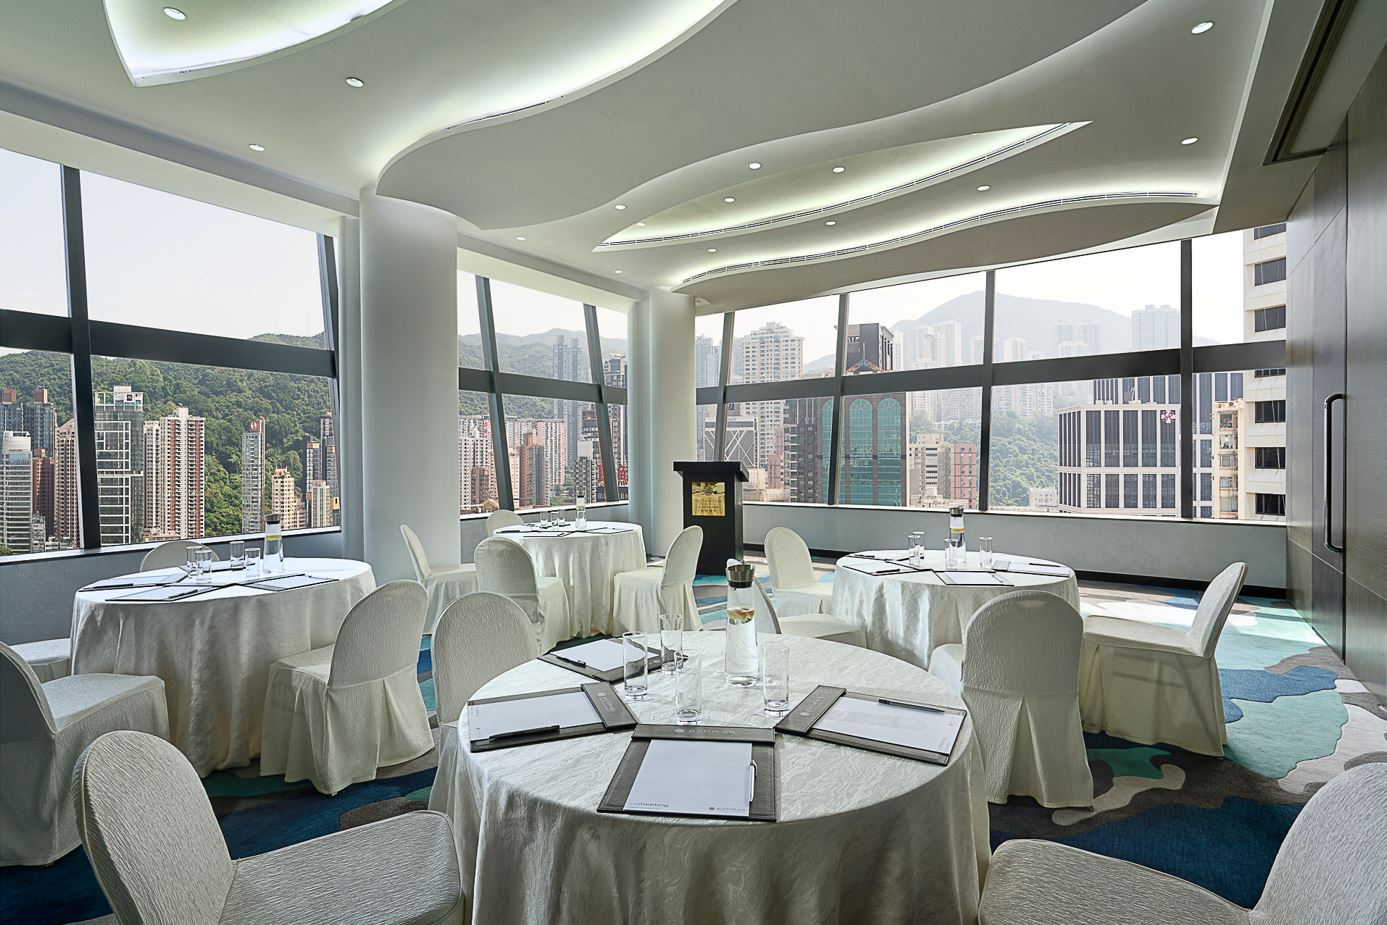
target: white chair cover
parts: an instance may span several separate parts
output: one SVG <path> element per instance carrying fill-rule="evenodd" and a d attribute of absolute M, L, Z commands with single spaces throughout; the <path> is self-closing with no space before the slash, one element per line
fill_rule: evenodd
<path fill-rule="evenodd" d="M 498 594 L 512 600 L 524 610 L 533 626 L 540 651 L 547 651 L 570 635 L 569 611 L 566 592 L 560 579 L 552 577 L 538 577 L 531 555 L 522 545 L 502 537 L 493 537 L 482 541 L 476 548 L 475 556 L 478 576 L 478 591 Z"/>
<path fill-rule="evenodd" d="M 424 586 L 428 596 L 427 613 L 425 624 L 425 634 L 432 634 L 442 612 L 451 602 L 477 589 L 476 567 L 472 563 L 442 566 L 434 566 L 430 564 L 422 545 L 414 531 L 407 525 L 401 524 L 400 529 L 408 550 L 417 581 Z"/>
<path fill-rule="evenodd" d="M 85 846 L 98 880 L 120 922 L 132 925 L 233 925 L 256 923 L 312 923 L 365 922 L 402 925 L 464 922 L 464 906 L 458 864 L 445 818 L 437 813 L 413 812 L 237 861 L 231 859 L 206 794 L 194 770 L 173 746 L 142 733 L 118 732 L 102 736 L 80 757 L 72 774 L 72 794 Z"/>
<path fill-rule="evenodd" d="M 1077 611 L 1063 599 L 1044 591 L 1014 591 L 984 603 L 964 629 L 963 655 L 958 673 L 962 695 L 976 727 L 982 751 L 989 802 L 1005 803 L 1010 795 L 1030 796 L 1045 807 L 1087 806 L 1093 803 L 1093 782 L 1082 733 L 1077 694 L 1078 666 L 1083 622 Z M 930 671 L 947 683 L 955 672 L 935 662 L 951 662 L 955 646 L 942 646 L 931 657 Z"/>
<path fill-rule="evenodd" d="M 771 633 L 816 638 L 857 646 L 866 647 L 865 634 L 862 629 L 825 613 L 796 614 L 789 616 L 780 616 L 777 607 L 771 600 L 760 580 L 754 583 L 756 594 L 754 601 L 754 622 L 757 633 Z"/>
<path fill-rule="evenodd" d="M 832 613 L 833 584 L 818 582 L 807 544 L 796 532 L 784 527 L 774 527 L 765 535 L 764 546 L 778 612 L 785 617 L 801 614 Z"/>
<path fill-rule="evenodd" d="M 42 684 L 71 674 L 71 638 L 60 638 L 19 644 L 12 647 L 17 654 L 27 663 Z"/>
<path fill-rule="evenodd" d="M 675 612 L 683 613 L 685 630 L 700 629 L 697 606 L 693 593 L 693 584 L 703 537 L 702 527 L 691 526 L 683 529 L 670 545 L 663 565 L 619 573 L 614 577 L 613 620 L 627 631 L 642 632 L 659 632 L 659 614 Z"/>
<path fill-rule="evenodd" d="M 0 866 L 15 864 L 40 865 L 51 863 L 77 847 L 80 841 L 67 791 L 73 765 L 83 750 L 99 735 L 117 729 L 137 729 L 168 737 L 167 709 L 162 682 L 158 678 L 100 674 L 89 674 L 60 678 L 42 685 L 32 670 L 11 648 L 0 643 Z"/>
<path fill-rule="evenodd" d="M 495 593 L 477 592 L 452 602 L 440 618 L 431 649 L 438 717 L 440 725 L 456 722 L 465 704 L 481 686 L 509 669 L 535 658 L 538 654 L 532 626 L 525 611 L 512 600 Z"/>
<path fill-rule="evenodd" d="M 427 597 L 421 585 L 411 581 L 394 581 L 380 587 L 355 605 L 344 620 L 335 644 L 276 661 L 270 668 L 263 721 L 261 775 L 283 774 L 288 782 L 309 779 L 320 792 L 333 795 L 352 783 L 375 779 L 377 768 L 412 760 L 434 747 L 427 712 L 417 681 L 417 668 Z"/>
<path fill-rule="evenodd" d="M 507 527 L 523 525 L 524 521 L 518 514 L 513 511 L 505 509 L 499 509 L 488 514 L 485 525 L 488 538 L 496 533 L 496 531 Z"/>
<path fill-rule="evenodd" d="M 1382 833 L 1387 830 L 1387 765 L 1375 763 L 1357 767 L 1336 777 L 1314 795 L 1297 818 L 1280 849 L 1256 908 L 1248 911 L 1190 883 L 1138 865 L 1046 841 L 1023 839 L 1004 842 L 993 854 L 979 909 L 980 925 L 1169 925 L 1326 925 L 1387 922 L 1387 852 L 1382 849 Z"/>
<path fill-rule="evenodd" d="M 187 553 L 189 549 L 206 549 L 211 553 L 212 561 L 219 561 L 219 557 L 214 550 L 200 542 L 192 540 L 180 539 L 164 542 L 148 551 L 142 561 L 140 571 L 147 571 L 180 566 L 187 564 Z"/>
<path fill-rule="evenodd" d="M 1234 562 L 1211 582 L 1202 597 L 1189 632 L 1136 621 L 1095 615 L 1085 621 L 1079 680 L 1080 709 L 1086 731 L 1099 731 L 1144 744 L 1166 743 L 1204 754 L 1221 756 L 1227 739 L 1220 680 L 1214 654 L 1220 634 L 1243 583 L 1247 565 Z"/>

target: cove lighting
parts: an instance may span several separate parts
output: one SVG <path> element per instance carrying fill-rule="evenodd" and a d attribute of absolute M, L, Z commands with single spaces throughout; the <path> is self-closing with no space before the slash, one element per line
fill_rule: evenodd
<path fill-rule="evenodd" d="M 356 88 L 362 88 L 365 86 L 365 82 L 361 78 L 350 76 L 344 79 L 346 83 L 349 87 Z"/>
<path fill-rule="evenodd" d="M 168 17 L 173 20 L 181 22 L 187 19 L 186 13 L 180 9 L 169 6 L 163 8 L 163 13 Z"/>
<path fill-rule="evenodd" d="M 257 153 L 261 153 L 266 151 L 266 147 L 261 144 L 257 143 L 250 143 L 248 146 L 250 150 Z"/>
<path fill-rule="evenodd" d="M 1214 21 L 1203 21 L 1193 26 L 1190 33 L 1197 35 L 1203 34 L 1211 30 L 1214 26 Z"/>
<path fill-rule="evenodd" d="M 1191 136 L 1181 140 L 1181 145 L 1187 146 L 1192 145 L 1199 140 L 1197 136 Z"/>

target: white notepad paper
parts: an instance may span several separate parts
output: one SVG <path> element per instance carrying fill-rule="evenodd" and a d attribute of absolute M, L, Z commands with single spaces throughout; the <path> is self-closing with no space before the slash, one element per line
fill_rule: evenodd
<path fill-rule="evenodd" d="M 938 577 L 947 584 L 958 586 L 996 586 L 1009 584 L 1005 580 L 990 572 L 972 571 L 937 571 Z"/>
<path fill-rule="evenodd" d="M 526 730 L 539 730 L 556 726 L 564 728 L 601 723 L 600 717 L 586 694 L 581 691 L 558 692 L 552 695 L 469 705 L 467 711 L 469 736 L 472 741 L 481 740 L 508 733 L 516 733 Z"/>
<path fill-rule="evenodd" d="M 583 662 L 588 668 L 600 671 L 606 671 L 622 667 L 624 663 L 623 645 L 632 652 L 632 661 L 636 660 L 641 649 L 632 644 L 623 642 L 619 639 L 603 639 L 557 650 L 552 653 L 556 657 Z M 654 654 L 646 651 L 646 657 L 650 657 Z"/>
<path fill-rule="evenodd" d="M 625 804 L 627 810 L 748 818 L 754 787 L 751 743 L 657 739 L 651 741 Z"/>
<path fill-rule="evenodd" d="M 854 560 L 848 567 L 867 574 L 873 575 L 896 574 L 906 570 L 901 563 L 894 561 L 882 561 L 858 558 Z"/>
<path fill-rule="evenodd" d="M 998 569 L 1014 573 L 1061 577 L 1069 577 L 1071 573 L 1070 569 L 1064 565 L 1033 562 L 1018 562 L 1014 563 L 999 564 Z"/>
<path fill-rule="evenodd" d="M 965 715 L 949 711 L 938 711 L 843 696 L 839 698 L 820 720 L 813 725 L 815 729 L 945 754 L 951 753 Z"/>

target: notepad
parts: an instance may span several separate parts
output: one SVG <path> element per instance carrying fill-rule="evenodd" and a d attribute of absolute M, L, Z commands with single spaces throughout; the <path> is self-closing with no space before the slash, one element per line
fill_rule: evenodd
<path fill-rule="evenodd" d="M 607 671 L 622 667 L 625 661 L 622 641 L 618 639 L 603 639 L 558 650 L 550 654 L 562 661 L 571 661 L 580 662 L 586 667 L 599 671 Z M 631 660 L 635 661 L 641 649 L 627 642 L 625 646 L 630 650 Z M 646 650 L 647 657 L 654 654 Z"/>
<path fill-rule="evenodd" d="M 326 583 L 337 580 L 332 578 L 325 578 L 299 574 L 279 576 L 259 581 L 245 583 L 245 587 L 268 591 L 280 591 L 291 590 Z"/>
<path fill-rule="evenodd" d="M 1004 562 L 999 562 L 996 567 L 1001 570 L 1013 573 L 1060 577 L 1068 577 L 1072 574 L 1070 569 L 1066 566 L 1058 564 L 1051 564 L 1036 562 L 1020 562 L 1016 563 Z"/>
<path fill-rule="evenodd" d="M 852 697 L 840 697 L 814 725 L 815 729 L 904 746 L 947 755 L 951 752 L 962 725 L 964 713 L 885 703 Z"/>
<path fill-rule="evenodd" d="M 148 588 L 129 594 L 120 596 L 112 599 L 119 601 L 156 602 L 164 602 L 180 600 L 208 591 L 214 590 L 212 586 L 167 585 Z"/>
<path fill-rule="evenodd" d="M 601 725 L 602 720 L 585 692 L 577 690 L 560 692 L 550 696 L 539 696 L 468 705 L 467 711 L 469 738 L 475 741 L 531 730 L 548 730 L 557 725 L 560 729 L 593 724 Z"/>
<path fill-rule="evenodd" d="M 651 740 L 624 807 L 630 811 L 748 818 L 755 785 L 755 771 L 752 762 L 752 744 L 747 742 Z"/>
<path fill-rule="evenodd" d="M 98 581 L 83 587 L 79 590 L 93 592 L 126 589 L 149 588 L 173 584 L 185 576 L 178 574 L 160 574 L 152 576 L 130 576 Z"/>
<path fill-rule="evenodd" d="M 972 571 L 936 571 L 936 574 L 944 583 L 957 586 L 1004 586 L 1010 584 L 1006 580 L 990 572 Z"/>
<path fill-rule="evenodd" d="M 844 567 L 870 575 L 883 575 L 898 574 L 911 570 L 894 561 L 879 561 L 864 559 L 855 559 L 851 564 Z"/>

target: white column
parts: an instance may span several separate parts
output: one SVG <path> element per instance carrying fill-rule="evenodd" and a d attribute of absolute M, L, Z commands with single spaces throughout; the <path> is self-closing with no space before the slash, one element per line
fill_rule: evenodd
<path fill-rule="evenodd" d="M 630 394 L 631 432 L 629 437 L 632 517 L 642 524 L 649 550 L 662 555 L 683 526 L 680 477 L 671 468 L 675 461 L 696 459 L 694 351 L 694 309 L 692 297 L 654 289 L 633 309 Z"/>
<path fill-rule="evenodd" d="M 361 303 L 360 308 L 362 549 L 379 582 L 414 576 L 399 527 L 406 523 L 417 533 L 432 562 L 447 564 L 460 562 L 457 437 L 457 223 L 451 213 L 362 190 L 360 204 Z"/>

